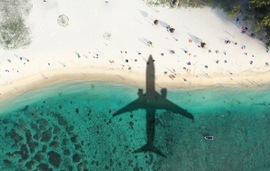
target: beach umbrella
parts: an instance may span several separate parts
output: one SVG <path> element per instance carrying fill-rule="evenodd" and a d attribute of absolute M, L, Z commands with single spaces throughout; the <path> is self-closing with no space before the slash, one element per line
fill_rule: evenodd
<path fill-rule="evenodd" d="M 170 28 L 169 30 L 172 34 L 173 32 L 174 34 L 175 30 L 174 28 Z"/>
<path fill-rule="evenodd" d="M 206 48 L 207 46 L 208 45 L 204 42 L 201 42 L 201 46 L 202 48 Z"/>
<path fill-rule="evenodd" d="M 156 19 L 154 22 L 155 25 L 158 25 L 159 23 L 158 19 L 157 21 Z"/>

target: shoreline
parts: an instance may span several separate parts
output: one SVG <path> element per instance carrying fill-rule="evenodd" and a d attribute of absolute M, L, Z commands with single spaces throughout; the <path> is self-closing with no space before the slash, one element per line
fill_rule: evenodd
<path fill-rule="evenodd" d="M 96 81 L 115 82 L 139 86 L 140 87 L 145 88 L 146 82 L 146 75 L 138 72 L 130 71 L 125 70 L 116 68 L 96 67 L 71 67 L 65 68 L 55 69 L 44 71 L 31 75 L 9 82 L 0 86 L 1 93 L 0 98 L 0 102 L 6 100 L 23 93 L 40 87 L 47 86 L 54 84 L 58 84 L 63 82 L 76 80 L 89 81 Z M 156 89 L 165 88 L 173 88 L 177 89 L 182 88 L 192 88 L 199 89 L 206 88 L 217 87 L 224 86 L 222 87 L 234 86 L 242 88 L 249 88 L 261 85 L 270 82 L 270 72 L 259 73 L 248 71 L 234 75 L 214 74 L 207 77 L 201 75 L 197 76 L 191 74 L 179 75 L 175 75 L 175 78 L 173 80 L 169 78 L 169 75 L 156 75 Z"/>

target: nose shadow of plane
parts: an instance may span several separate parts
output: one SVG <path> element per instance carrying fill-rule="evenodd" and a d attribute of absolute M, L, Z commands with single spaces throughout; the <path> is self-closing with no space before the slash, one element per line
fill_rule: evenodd
<path fill-rule="evenodd" d="M 145 109 L 147 113 L 146 115 L 147 125 L 146 123 L 147 137 L 147 144 L 137 150 L 134 151 L 134 153 L 145 152 L 152 152 L 164 157 L 166 157 L 158 148 L 154 146 L 153 141 L 154 143 L 155 133 L 155 114 L 156 110 L 160 109 L 164 109 L 170 112 L 177 113 L 175 114 L 180 114 L 190 119 L 194 122 L 194 118 L 192 114 L 166 99 L 167 92 L 166 88 L 161 89 L 161 95 L 155 91 L 155 72 L 154 61 L 152 57 L 152 55 L 150 55 L 147 63 L 146 76 L 146 92 L 144 95 L 142 89 L 138 89 L 138 99 L 137 99 L 124 107 L 118 110 L 113 116 L 114 117 L 124 113 L 133 111 L 139 109 Z"/>

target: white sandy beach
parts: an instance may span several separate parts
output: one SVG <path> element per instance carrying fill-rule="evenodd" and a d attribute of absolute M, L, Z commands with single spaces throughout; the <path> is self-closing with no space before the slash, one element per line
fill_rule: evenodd
<path fill-rule="evenodd" d="M 31 29 L 32 43 L 27 49 L 7 50 L 0 49 L 0 101 L 41 85 L 77 79 L 90 80 L 113 81 L 145 86 L 146 61 L 151 53 L 155 62 L 157 88 L 206 87 L 215 86 L 238 85 L 247 88 L 270 81 L 269 67 L 264 64 L 270 60 L 263 42 L 241 33 L 241 26 L 248 27 L 245 23 L 236 24 L 235 19 L 228 19 L 227 14 L 220 10 L 207 8 L 199 9 L 187 8 L 173 9 L 157 7 L 150 7 L 143 1 L 132 0 L 128 1 L 121 0 L 100 1 L 79 1 L 63 0 L 45 2 L 41 1 L 31 1 L 33 6 L 29 15 L 26 19 L 28 25 Z M 63 14 L 69 17 L 69 25 L 64 28 L 57 23 L 58 16 Z M 199 48 L 200 40 L 205 41 L 208 45 L 206 49 Z M 166 30 L 167 24 L 176 29 L 176 33 L 171 33 Z M 112 34 L 109 40 L 103 37 L 106 33 Z M 238 44 L 225 44 L 225 40 L 229 40 Z M 159 19 L 160 25 L 153 25 L 153 21 Z M 147 41 L 153 42 L 153 47 L 147 46 Z M 174 79 L 168 77 L 172 74 L 176 75 Z M 170 54 L 170 50 L 174 50 L 176 54 Z M 67 67 L 62 67 L 64 62 Z M 169 73 L 164 75 L 165 70 Z M 245 49 L 240 49 L 245 45 Z M 213 53 L 208 53 L 209 49 Z M 218 50 L 218 55 L 214 52 Z M 110 63 L 111 59 L 115 63 Z M 252 66 L 249 61 L 253 61 Z M 191 61 L 191 65 L 186 64 Z M 208 69 L 204 67 L 208 64 Z M 189 43 L 190 38 L 193 42 Z M 30 60 L 29 64 L 26 59 Z M 80 59 L 77 54 L 80 54 Z"/>

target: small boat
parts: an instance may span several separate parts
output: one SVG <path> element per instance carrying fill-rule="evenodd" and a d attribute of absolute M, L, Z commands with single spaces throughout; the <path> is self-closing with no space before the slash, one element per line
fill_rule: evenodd
<path fill-rule="evenodd" d="M 208 140 L 213 140 L 214 136 L 205 136 L 204 138 Z"/>

